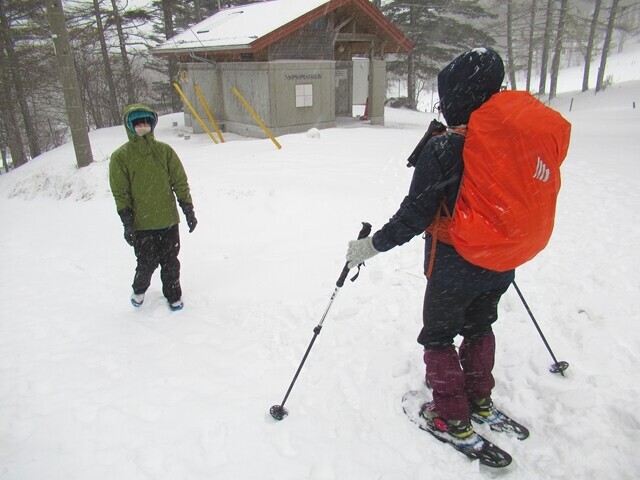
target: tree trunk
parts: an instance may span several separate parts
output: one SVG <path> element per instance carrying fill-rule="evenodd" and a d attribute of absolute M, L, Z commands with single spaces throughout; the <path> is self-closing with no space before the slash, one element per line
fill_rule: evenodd
<path fill-rule="evenodd" d="M 161 0 L 164 22 L 163 21 L 165 38 L 169 39 L 173 37 L 175 33 L 174 28 L 174 21 L 173 17 L 174 13 L 174 0 Z M 168 60 L 169 78 L 170 85 L 178 80 L 178 64 L 177 60 L 174 56 L 170 56 Z M 171 88 L 171 103 L 172 111 L 177 112 L 181 110 L 181 100 L 175 89 Z"/>
<path fill-rule="evenodd" d="M 415 63 L 414 54 L 410 52 L 407 57 L 407 98 L 412 101 L 412 105 L 417 105 L 416 90 Z"/>
<path fill-rule="evenodd" d="M 109 95 L 108 104 L 113 123 L 110 125 L 118 125 L 120 122 L 120 114 L 117 99 L 117 93 L 107 45 L 106 43 L 104 29 L 102 21 L 99 0 L 93 0 L 95 19 L 100 46 L 105 72 L 106 80 L 109 91 Z"/>
<path fill-rule="evenodd" d="M 28 159 L 24 150 L 24 146 L 12 99 L 13 95 L 13 91 L 11 83 L 7 73 L 6 62 L 3 49 L 0 49 L 0 85 L 1 89 L 0 100 L 0 109 L 3 113 L 7 136 L 7 141 L 8 147 L 11 153 L 13 167 L 16 168 L 26 163 Z"/>
<path fill-rule="evenodd" d="M 553 0 L 548 0 L 546 12 L 546 19 L 544 35 L 542 56 L 541 61 L 541 65 L 540 80 L 538 94 L 541 95 L 545 93 L 546 89 L 546 82 L 548 62 L 549 52 L 549 39 L 551 35 L 551 30 L 553 14 Z"/>
<path fill-rule="evenodd" d="M 126 47 L 126 41 L 123 30 L 122 19 L 117 5 L 116 0 L 111 0 L 113 10 L 114 22 L 116 26 L 121 55 L 127 98 L 127 103 L 130 104 L 135 103 L 136 100 L 131 68 Z"/>
<path fill-rule="evenodd" d="M 6 133 L 6 129 L 4 119 L 0 115 L 0 153 L 1 159 L 0 170 L 0 174 L 8 172 L 8 158 L 7 154 Z M 0 108 L 4 110 L 4 106 L 0 98 Z M 2 85 L 0 81 L 0 88 Z"/>
<path fill-rule="evenodd" d="M 593 50 L 599 17 L 601 8 L 602 0 L 596 0 L 596 1 L 590 27 L 590 31 L 586 49 L 582 88 L 583 92 L 589 89 L 589 84 L 590 66 L 592 58 Z"/>
<path fill-rule="evenodd" d="M 2 43 L 6 52 L 7 56 L 4 68 L 7 68 L 11 80 L 15 89 L 17 103 L 19 104 L 25 128 L 30 154 L 32 158 L 41 154 L 38 138 L 31 114 L 27 104 L 27 97 L 20 72 L 18 63 L 13 44 L 13 39 L 10 32 L 10 26 L 4 10 L 4 1 L 0 0 L 0 30 L 2 37 Z"/>
<path fill-rule="evenodd" d="M 55 52 L 59 67 L 60 79 L 62 85 L 70 128 L 78 167 L 88 166 L 92 161 L 92 153 L 88 135 L 88 131 L 84 109 L 82 103 L 72 51 L 65 20 L 62 0 L 47 0 L 47 12 L 54 44 Z"/>
<path fill-rule="evenodd" d="M 555 98 L 557 91 L 557 87 L 561 55 L 562 53 L 562 46 L 567 14 L 568 4 L 568 0 L 561 0 L 560 5 L 560 11 L 558 23 L 557 34 L 554 50 L 554 52 L 551 69 L 550 90 L 550 99 Z"/>
<path fill-rule="evenodd" d="M 92 85 L 93 81 L 90 74 L 85 74 L 84 72 L 80 72 L 77 76 L 80 95 L 85 115 L 85 117 L 90 125 L 93 125 L 97 130 L 111 125 L 109 121 L 105 116 L 110 117 L 109 109 L 104 110 L 101 100 L 102 100 L 99 96 L 92 94 Z"/>
<path fill-rule="evenodd" d="M 618 8 L 619 0 L 612 0 L 612 3 L 604 41 L 602 49 L 600 66 L 599 66 L 596 85 L 596 93 L 604 88 L 604 78 L 607 58 L 610 46 L 616 16 Z"/>
<path fill-rule="evenodd" d="M 415 69 L 416 58 L 414 53 L 410 52 L 407 57 L 407 98 L 412 101 L 412 105 L 417 105 L 416 76 Z M 409 6 L 409 31 L 413 31 L 416 23 L 416 14 L 414 6 Z"/>
<path fill-rule="evenodd" d="M 0 172 L 0 174 L 3 172 L 8 172 L 8 170 L 7 149 L 3 146 L 1 147 L 0 148 L 0 152 L 2 160 L 2 168 Z"/>
<path fill-rule="evenodd" d="M 618 44 L 617 53 L 623 53 L 624 43 L 626 39 L 627 33 L 625 30 L 621 30 Z M 624 12 L 625 8 L 624 5 L 621 9 L 621 16 L 624 16 Z"/>
<path fill-rule="evenodd" d="M 529 38 L 529 42 L 527 66 L 526 91 L 530 92 L 531 88 L 531 77 L 533 65 L 534 40 L 536 9 L 537 0 L 532 0 L 531 15 L 530 27 Z"/>
<path fill-rule="evenodd" d="M 514 56 L 513 51 L 513 0 L 507 0 L 507 47 L 508 63 L 507 67 L 508 71 L 510 87 L 513 91 L 517 89 L 516 83 L 515 68 Z"/>
<path fill-rule="evenodd" d="M 5 95 L 9 93 L 6 88 L 8 81 L 3 73 L 1 80 L 4 94 L 0 100 L 0 106 L 3 112 L 6 129 L 7 139 L 7 144 L 8 148 L 11 153 L 13 168 L 16 168 L 27 163 L 27 159 L 18 123 L 17 123 L 15 111 L 11 102 L 6 101 Z"/>

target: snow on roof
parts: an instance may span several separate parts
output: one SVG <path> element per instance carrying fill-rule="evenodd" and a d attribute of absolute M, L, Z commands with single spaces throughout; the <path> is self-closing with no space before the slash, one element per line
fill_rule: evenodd
<path fill-rule="evenodd" d="M 249 48 L 251 43 L 322 5 L 329 3 L 329 0 L 271 0 L 222 10 L 192 27 L 164 42 L 152 50 L 159 51 L 172 51 L 186 49 L 193 50 L 204 49 L 209 50 L 235 48 Z"/>

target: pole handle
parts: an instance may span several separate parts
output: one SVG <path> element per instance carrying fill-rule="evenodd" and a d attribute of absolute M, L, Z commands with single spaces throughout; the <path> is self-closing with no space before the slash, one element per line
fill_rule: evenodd
<path fill-rule="evenodd" d="M 424 135 L 420 141 L 416 146 L 411 154 L 407 160 L 407 167 L 415 167 L 417 163 L 419 157 L 424 147 L 433 136 L 439 135 L 446 132 L 446 126 L 434 119 L 429 125 L 427 130 Z"/>
<path fill-rule="evenodd" d="M 362 227 L 358 235 L 357 239 L 359 240 L 367 237 L 371 233 L 372 225 L 366 222 L 362 222 Z M 336 285 L 339 289 L 343 286 L 347 276 L 349 272 L 348 262 L 346 262 L 338 280 L 337 280 Z"/>

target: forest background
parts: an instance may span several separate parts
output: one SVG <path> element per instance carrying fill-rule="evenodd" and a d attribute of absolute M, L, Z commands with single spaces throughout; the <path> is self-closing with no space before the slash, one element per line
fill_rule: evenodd
<path fill-rule="evenodd" d="M 84 114 L 83 128 L 91 130 L 120 124 L 123 105 L 135 102 L 147 102 L 161 113 L 180 112 L 183 104 L 171 87 L 171 80 L 177 77 L 179 67 L 175 60 L 161 60 L 150 55 L 149 49 L 222 9 L 256 2 L 248 0 L 29 0 L 0 0 L 0 174 L 19 167 L 31 159 L 68 141 L 73 132 L 65 96 L 64 74 L 56 58 L 53 38 L 58 38 L 53 20 L 56 7 L 64 10 L 62 26 L 70 41 L 77 91 Z M 640 37 L 640 0 L 373 0 L 374 4 L 417 44 L 410 54 L 396 57 L 388 64 L 389 82 L 400 83 L 404 94 L 400 104 L 415 109 L 421 95 L 433 87 L 438 70 L 463 50 L 481 45 L 497 48 L 505 58 L 508 88 L 526 90 L 549 99 L 555 96 L 560 68 L 583 65 L 582 91 L 593 88 L 596 94 L 616 80 L 606 72 L 606 59 L 611 52 L 623 52 L 626 44 Z M 599 58 L 599 69 L 590 72 L 592 61 Z"/>

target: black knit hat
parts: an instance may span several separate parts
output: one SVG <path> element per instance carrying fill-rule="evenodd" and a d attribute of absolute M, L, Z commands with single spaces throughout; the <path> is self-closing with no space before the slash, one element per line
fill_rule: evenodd
<path fill-rule="evenodd" d="M 467 124 L 472 112 L 489 99 L 492 95 L 500 90 L 504 77 L 504 66 L 501 58 L 498 53 L 491 49 L 482 47 L 470 50 L 460 55 L 438 74 L 438 91 L 440 99 L 440 109 L 448 125 L 453 126 Z"/>

